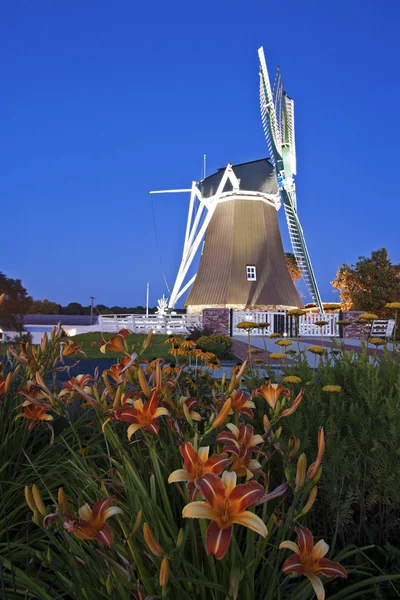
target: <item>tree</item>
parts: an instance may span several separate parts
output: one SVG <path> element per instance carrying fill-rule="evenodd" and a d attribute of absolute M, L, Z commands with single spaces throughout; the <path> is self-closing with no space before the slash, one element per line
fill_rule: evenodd
<path fill-rule="evenodd" d="M 286 252 L 285 255 L 286 264 L 290 275 L 292 279 L 292 281 L 296 281 L 300 279 L 301 277 L 301 271 L 298 265 L 295 255 L 292 253 Z"/>
<path fill-rule="evenodd" d="M 61 310 L 61 305 L 58 304 L 47 299 L 42 300 L 33 300 L 29 307 L 28 312 L 31 314 L 44 314 L 48 315 L 53 314 L 59 314 L 60 308 Z"/>
<path fill-rule="evenodd" d="M 371 253 L 371 257 L 360 257 L 357 263 L 352 265 L 344 264 L 338 268 L 336 277 L 331 283 L 333 287 L 339 291 L 343 309 L 359 310 L 376 313 L 380 316 L 390 316 L 385 307 L 385 303 L 400 301 L 400 264 L 393 264 L 390 260 L 386 249 L 382 248 Z"/>
<path fill-rule="evenodd" d="M 0 328 L 10 331 L 22 331 L 23 327 L 23 315 L 27 313 L 29 306 L 32 301 L 32 297 L 28 296 L 27 291 L 22 285 L 21 280 L 9 278 L 0 272 L 0 295 L 5 293 L 5 299 L 0 308 Z"/>

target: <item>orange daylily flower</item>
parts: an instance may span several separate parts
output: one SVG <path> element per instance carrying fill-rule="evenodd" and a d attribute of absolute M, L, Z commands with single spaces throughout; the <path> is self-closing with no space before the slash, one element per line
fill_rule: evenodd
<path fill-rule="evenodd" d="M 254 430 L 252 425 L 248 425 L 242 424 L 239 429 L 234 424 L 230 423 L 225 426 L 229 429 L 229 432 L 222 432 L 216 437 L 217 442 L 221 442 L 237 448 L 238 450 L 243 444 L 248 449 L 252 448 L 257 445 L 263 442 L 264 440 L 260 434 L 254 435 Z"/>
<path fill-rule="evenodd" d="M 228 398 L 223 405 L 220 412 L 212 423 L 211 430 L 215 429 L 222 425 L 227 417 L 231 410 L 231 405 L 232 401 L 231 398 Z"/>
<path fill-rule="evenodd" d="M 286 409 L 281 412 L 280 417 L 281 418 L 289 416 L 294 413 L 300 404 L 303 398 L 305 391 L 304 387 L 299 393 L 290 407 Z"/>
<path fill-rule="evenodd" d="M 338 576 L 343 578 L 347 578 L 347 572 L 345 568 L 338 563 L 334 563 L 324 557 L 330 549 L 324 540 L 321 540 L 314 545 L 313 535 L 309 529 L 300 526 L 296 528 L 297 538 L 297 544 L 291 541 L 285 541 L 280 544 L 279 548 L 292 550 L 295 554 L 285 561 L 282 568 L 283 572 L 288 573 L 294 576 L 303 575 L 309 579 L 313 587 L 318 600 L 325 600 L 325 592 L 323 584 L 318 576 L 320 574 L 330 577 Z"/>
<path fill-rule="evenodd" d="M 236 485 L 237 479 L 236 473 L 224 472 L 221 480 L 214 473 L 206 473 L 201 479 L 197 479 L 195 483 L 205 501 L 201 502 L 192 502 L 185 506 L 182 513 L 183 518 L 210 519 L 211 523 L 207 529 L 206 542 L 206 548 L 208 555 L 213 554 L 219 560 L 225 556 L 230 543 L 233 524 L 241 524 L 266 537 L 268 532 L 264 522 L 256 515 L 246 509 L 254 504 L 264 496 L 264 489 L 257 482 L 250 482 L 240 485 Z"/>
<path fill-rule="evenodd" d="M 127 367 L 132 360 L 129 356 L 122 356 L 117 364 L 112 365 L 110 368 L 105 371 L 106 374 L 113 378 L 116 383 L 122 383 L 125 379 L 127 371 Z"/>
<path fill-rule="evenodd" d="M 49 421 L 54 420 L 52 416 L 45 411 L 51 407 L 47 404 L 42 405 L 34 403 L 24 403 L 23 408 L 23 412 L 18 414 L 15 419 L 21 418 L 25 418 L 31 421 L 28 425 L 28 430 L 32 429 L 38 424 L 42 421 Z"/>
<path fill-rule="evenodd" d="M 263 385 L 253 392 L 253 396 L 260 395 L 264 398 L 271 408 L 275 411 L 275 408 L 278 401 L 282 396 L 288 396 L 290 392 L 287 388 L 276 383 L 270 383 L 270 381 L 267 385 Z"/>
<path fill-rule="evenodd" d="M 117 507 L 109 507 L 115 499 L 111 498 L 105 498 L 93 506 L 92 510 L 88 504 L 83 505 L 79 510 L 79 520 L 72 520 L 69 515 L 64 515 L 65 520 L 63 525 L 66 530 L 73 533 L 77 538 L 85 540 L 97 540 L 111 548 L 113 538 L 111 528 L 106 522 L 107 519 L 114 515 L 123 513 L 121 509 Z"/>
<path fill-rule="evenodd" d="M 81 374 L 73 377 L 68 381 L 64 383 L 64 389 L 59 392 L 58 396 L 61 397 L 76 392 L 76 387 L 82 389 L 85 393 L 90 394 L 92 391 L 91 387 L 86 384 L 93 379 L 91 375 L 87 374 Z"/>
<path fill-rule="evenodd" d="M 255 404 L 249 399 L 251 397 L 247 393 L 241 390 L 234 390 L 230 396 L 231 402 L 231 412 L 233 413 L 244 414 L 253 420 L 254 414 L 252 408 L 255 408 Z"/>
<path fill-rule="evenodd" d="M 118 334 L 116 335 L 111 337 L 109 341 L 104 344 L 100 347 L 100 352 L 105 353 L 107 349 L 115 352 L 119 352 L 125 354 L 127 354 L 123 341 L 125 339 L 123 335 Z"/>
<path fill-rule="evenodd" d="M 209 458 L 209 447 L 200 447 L 197 454 L 190 442 L 186 442 L 180 446 L 180 452 L 184 461 L 184 468 L 176 470 L 169 475 L 168 483 L 174 483 L 184 481 L 188 482 L 189 499 L 193 500 L 196 494 L 196 488 L 195 483 L 196 479 L 201 479 L 207 473 L 213 473 L 218 476 L 229 463 L 231 460 L 226 453 L 220 454 L 214 454 Z"/>
<path fill-rule="evenodd" d="M 132 423 L 127 430 L 128 438 L 129 440 L 135 432 L 142 428 L 157 434 L 159 430 L 159 425 L 157 418 L 161 416 L 169 416 L 170 414 L 168 410 L 164 407 L 158 407 L 159 396 L 156 390 L 154 390 L 149 401 L 145 403 L 140 399 L 133 401 L 133 407 L 126 407 L 118 408 L 114 411 L 113 416 L 115 419 L 125 421 Z"/>
<path fill-rule="evenodd" d="M 252 458 L 253 452 L 251 449 L 247 449 L 244 444 L 238 449 L 232 446 L 227 450 L 232 456 L 233 461 L 229 471 L 236 473 L 238 477 L 246 477 L 246 481 L 251 480 L 256 472 L 266 478 L 265 474 L 261 470 L 262 466 L 258 460 Z"/>

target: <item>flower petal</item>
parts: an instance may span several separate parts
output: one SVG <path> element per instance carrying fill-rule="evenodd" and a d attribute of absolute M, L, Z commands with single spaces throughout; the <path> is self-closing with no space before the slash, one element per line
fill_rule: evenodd
<path fill-rule="evenodd" d="M 309 576 L 308 574 L 307 576 L 311 583 L 318 600 L 325 600 L 325 590 L 323 585 L 321 581 L 317 576 L 313 575 Z"/>
<path fill-rule="evenodd" d="M 235 516 L 230 519 L 231 523 L 238 524 L 245 526 L 259 534 L 265 538 L 268 534 L 267 527 L 260 517 L 249 511 L 245 511 L 235 515 Z"/>
<path fill-rule="evenodd" d="M 224 501 L 226 497 L 225 488 L 223 482 L 215 474 L 211 473 L 207 473 L 201 478 L 197 478 L 195 481 L 196 486 L 200 492 L 206 502 L 213 508 L 214 508 Z"/>
<path fill-rule="evenodd" d="M 254 447 L 254 446 L 264 442 L 264 440 L 262 436 L 258 434 L 253 436 L 252 437 L 249 442 L 248 446 L 249 448 Z"/>
<path fill-rule="evenodd" d="M 232 433 L 235 437 L 237 439 L 239 435 L 239 430 L 236 425 L 232 424 L 234 423 L 230 423 L 225 426 L 232 432 Z M 221 434 L 219 435 L 224 435 L 222 434 Z"/>
<path fill-rule="evenodd" d="M 250 506 L 254 504 L 260 499 L 264 496 L 265 492 L 263 487 L 256 482 L 248 482 L 248 483 L 239 485 L 234 488 L 229 496 L 230 506 L 233 502 L 237 507 L 235 512 L 242 512 Z"/>
<path fill-rule="evenodd" d="M 211 555 L 215 555 L 216 559 L 221 560 L 225 555 L 229 547 L 231 539 L 232 531 L 232 527 L 230 526 L 222 530 L 214 520 L 209 526 L 207 530 L 206 537 L 206 546 L 207 554 Z"/>
<path fill-rule="evenodd" d="M 201 518 L 211 519 L 215 518 L 216 514 L 206 502 L 199 501 L 197 502 L 192 502 L 187 505 L 183 508 L 182 515 L 185 518 L 192 518 L 203 519 Z"/>
<path fill-rule="evenodd" d="M 329 549 L 329 545 L 322 539 L 315 544 L 315 545 L 312 551 L 312 554 L 313 558 L 318 559 L 322 558 L 328 553 Z"/>
<path fill-rule="evenodd" d="M 300 560 L 300 556 L 298 554 L 294 554 L 288 558 L 284 563 L 282 567 L 282 571 L 285 573 L 294 574 L 304 574 L 304 568 Z"/>
<path fill-rule="evenodd" d="M 200 464 L 199 458 L 191 443 L 187 442 L 182 444 L 179 449 L 184 461 L 184 466 L 186 470 L 190 473 L 195 473 L 195 466 Z"/>
<path fill-rule="evenodd" d="M 159 417 L 162 416 L 168 416 L 170 415 L 169 410 L 163 407 L 160 407 L 156 409 L 153 415 L 153 417 L 154 419 Z"/>
<path fill-rule="evenodd" d="M 96 540 L 97 540 L 109 547 L 111 547 L 113 538 L 112 537 L 112 532 L 110 526 L 106 523 L 105 523 L 102 528 L 97 534 L 96 536 Z"/>
<path fill-rule="evenodd" d="M 214 454 L 204 463 L 204 467 L 209 471 L 218 475 L 222 472 L 227 465 L 232 461 L 227 454 L 225 453 L 220 455 Z"/>
<path fill-rule="evenodd" d="M 189 481 L 193 480 L 189 472 L 184 469 L 178 469 L 171 473 L 168 479 L 168 483 L 172 483 L 184 481 Z"/>
<path fill-rule="evenodd" d="M 298 545 L 294 542 L 287 540 L 288 541 L 284 541 L 279 545 L 279 549 L 288 549 L 292 551 L 297 554 L 300 554 L 300 550 Z"/>
<path fill-rule="evenodd" d="M 87 503 L 81 507 L 78 512 L 79 514 L 80 519 L 84 520 L 89 522 L 92 518 L 92 510 L 88 504 Z"/>
<path fill-rule="evenodd" d="M 206 447 L 200 447 L 198 451 L 198 456 L 201 462 L 204 464 L 208 459 L 210 447 L 208 446 Z"/>
<path fill-rule="evenodd" d="M 131 424 L 128 428 L 127 432 L 128 440 L 130 440 L 132 436 L 135 432 L 143 427 L 143 424 L 135 423 L 137 424 Z"/>
<path fill-rule="evenodd" d="M 236 473 L 232 472 L 224 472 L 222 476 L 222 480 L 225 490 L 226 497 L 229 497 L 233 489 L 236 487 L 237 477 Z"/>
<path fill-rule="evenodd" d="M 98 501 L 93 507 L 92 515 L 92 519 L 95 520 L 98 518 L 104 518 L 103 512 L 113 503 L 114 499 L 110 497 L 102 499 L 99 503 Z M 86 517 L 83 517 L 80 515 L 84 520 L 90 520 Z"/>
<path fill-rule="evenodd" d="M 311 554 L 313 547 L 313 535 L 309 529 L 302 526 L 299 526 L 295 528 L 298 537 L 297 541 L 301 552 L 306 552 Z"/>
<path fill-rule="evenodd" d="M 318 560 L 318 571 L 328 577 L 333 577 L 337 576 L 347 578 L 347 571 L 343 566 L 338 563 L 334 563 L 327 559 L 322 558 Z"/>
<path fill-rule="evenodd" d="M 117 514 L 122 514 L 123 512 L 121 508 L 119 507 L 114 507 L 116 506 L 108 508 L 104 512 L 104 518 L 105 520 Z"/>

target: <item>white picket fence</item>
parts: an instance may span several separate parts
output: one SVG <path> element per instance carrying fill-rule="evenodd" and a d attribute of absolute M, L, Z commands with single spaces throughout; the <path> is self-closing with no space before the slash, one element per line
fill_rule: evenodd
<path fill-rule="evenodd" d="M 142 314 L 117 314 L 113 315 L 99 315 L 99 327 L 102 332 L 116 332 L 125 328 L 130 330 L 134 333 L 146 333 L 151 330 L 155 333 L 165 333 L 169 335 L 174 333 L 179 334 L 188 334 L 191 327 L 201 325 L 203 318 L 199 315 L 167 315 L 163 317 L 156 315 L 148 315 L 148 317 Z"/>
<path fill-rule="evenodd" d="M 264 330 L 264 334 L 278 333 L 285 334 L 292 338 L 295 334 L 295 317 L 286 317 L 286 311 L 251 312 L 249 311 L 244 312 L 234 311 L 232 317 L 232 335 L 245 335 L 244 330 L 237 327 L 238 323 L 245 321 L 261 323 L 265 322 L 270 324 Z M 339 335 L 339 329 L 336 324 L 339 318 L 339 313 L 307 313 L 299 317 L 299 336 L 320 336 L 335 337 Z M 254 329 L 250 332 L 252 336 L 259 336 L 263 335 L 263 329 Z M 327 320 L 328 324 L 322 327 L 315 324 L 318 321 Z"/>

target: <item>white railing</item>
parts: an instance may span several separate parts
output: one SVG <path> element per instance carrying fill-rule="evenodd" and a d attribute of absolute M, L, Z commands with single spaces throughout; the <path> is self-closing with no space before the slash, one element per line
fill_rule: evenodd
<path fill-rule="evenodd" d="M 148 317 L 142 314 L 118 314 L 114 315 L 99 315 L 99 324 L 101 332 L 116 332 L 125 328 L 130 330 L 134 333 L 146 333 L 151 330 L 155 333 L 163 333 L 170 334 L 174 333 L 185 334 L 189 332 L 190 328 L 202 324 L 202 317 L 199 315 L 167 315 L 163 317 L 156 315 L 148 315 Z"/>
<path fill-rule="evenodd" d="M 281 317 L 285 317 L 287 311 L 274 311 L 276 312 L 268 311 L 264 312 L 254 311 L 234 311 L 232 314 L 232 335 L 243 335 L 247 333 L 242 329 L 237 328 L 237 324 L 244 321 L 262 323 L 269 323 L 269 326 L 263 330 L 261 329 L 252 329 L 252 335 L 260 335 L 273 333 L 276 328 L 274 325 L 276 321 L 275 315 L 280 315 Z"/>
<path fill-rule="evenodd" d="M 266 322 L 270 324 L 266 329 L 254 329 L 250 332 L 252 336 L 260 336 L 264 333 L 268 335 L 272 333 L 285 333 L 289 336 L 295 336 L 295 318 L 286 317 L 286 311 L 281 311 L 270 311 L 266 312 L 250 311 L 243 312 L 235 311 L 232 316 L 232 335 L 244 335 L 245 331 L 237 327 L 238 323 L 245 321 L 258 322 L 256 323 Z M 320 336 L 335 337 L 339 335 L 338 328 L 336 324 L 339 318 L 339 313 L 308 313 L 299 317 L 299 336 Z M 322 327 L 315 324 L 318 321 L 328 321 L 328 324 Z"/>

